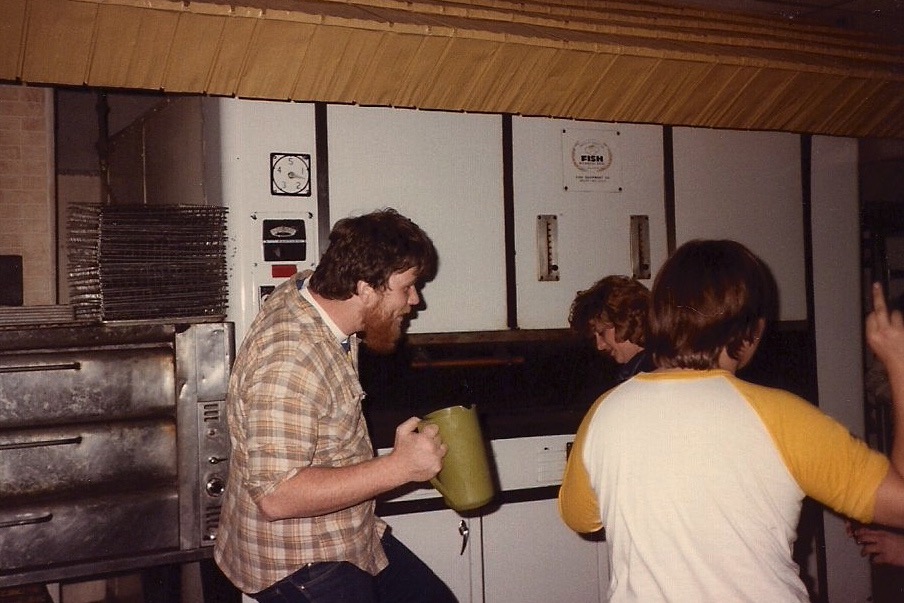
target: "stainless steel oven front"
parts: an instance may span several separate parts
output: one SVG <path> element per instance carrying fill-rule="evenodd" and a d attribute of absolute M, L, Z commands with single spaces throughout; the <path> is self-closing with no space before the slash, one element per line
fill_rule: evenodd
<path fill-rule="evenodd" d="M 179 324 L 138 323 L 68 326 L 0 331 L 0 547 L 0 586 L 55 581 L 107 572 L 206 558 L 216 537 L 221 497 L 228 474 L 229 443 L 225 422 L 225 394 L 234 352 L 234 335 L 231 322 Z"/>

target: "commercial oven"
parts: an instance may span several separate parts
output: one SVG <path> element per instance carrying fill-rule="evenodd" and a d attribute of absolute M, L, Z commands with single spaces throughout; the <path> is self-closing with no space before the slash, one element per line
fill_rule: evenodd
<path fill-rule="evenodd" d="M 228 376 L 234 356 L 233 324 L 223 322 L 174 324 L 138 322 L 0 330 L 0 586 L 55 581 L 209 558 L 217 532 L 221 497 L 228 474 L 229 448 L 224 406 Z"/>

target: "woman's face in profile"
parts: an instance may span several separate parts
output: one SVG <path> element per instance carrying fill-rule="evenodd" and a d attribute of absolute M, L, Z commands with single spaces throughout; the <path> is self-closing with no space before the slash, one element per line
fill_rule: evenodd
<path fill-rule="evenodd" d="M 639 352 L 642 348 L 631 342 L 627 341 L 620 342 L 616 340 L 614 325 L 598 320 L 592 320 L 591 327 L 595 346 L 597 350 L 604 354 L 609 355 L 617 364 L 625 364 Z"/>

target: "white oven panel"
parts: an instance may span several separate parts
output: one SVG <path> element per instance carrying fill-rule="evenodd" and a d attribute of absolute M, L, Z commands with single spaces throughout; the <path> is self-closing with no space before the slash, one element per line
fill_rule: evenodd
<path fill-rule="evenodd" d="M 308 103 L 290 103 L 233 99 L 211 99 L 205 117 L 217 126 L 208 128 L 211 137 L 208 160 L 211 177 L 217 179 L 222 204 L 228 208 L 228 228 L 230 248 L 227 253 L 229 272 L 229 304 L 227 318 L 236 325 L 236 342 L 240 344 L 248 327 L 260 308 L 261 298 L 295 272 L 313 268 L 319 258 L 316 157 L 316 133 L 314 104 Z"/>

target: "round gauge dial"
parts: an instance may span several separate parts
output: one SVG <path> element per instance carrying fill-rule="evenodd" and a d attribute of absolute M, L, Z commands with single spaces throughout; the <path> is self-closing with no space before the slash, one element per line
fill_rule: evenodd
<path fill-rule="evenodd" d="M 309 196 L 311 191 L 310 155 L 306 154 L 284 153 L 271 153 L 271 194 L 276 195 L 303 196 Z"/>

